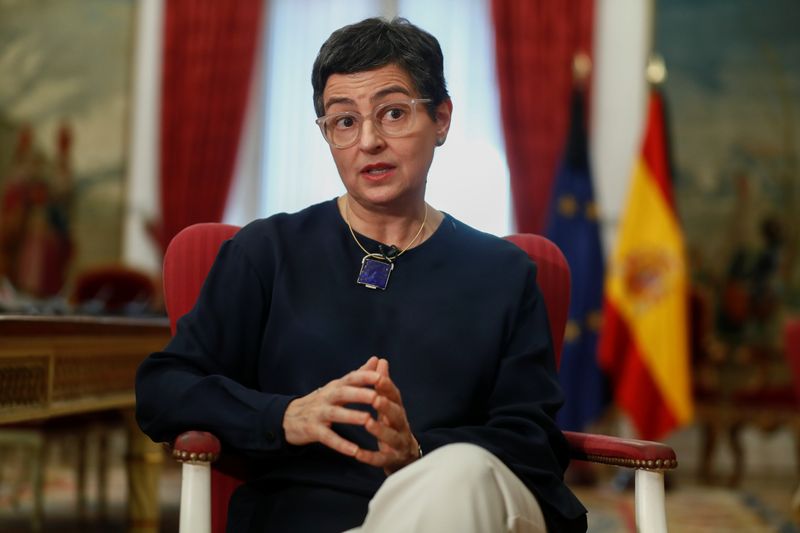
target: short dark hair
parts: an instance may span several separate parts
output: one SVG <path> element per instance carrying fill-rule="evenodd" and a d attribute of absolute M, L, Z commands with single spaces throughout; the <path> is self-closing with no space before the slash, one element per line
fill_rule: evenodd
<path fill-rule="evenodd" d="M 370 18 L 334 31 L 321 47 L 312 69 L 312 79 L 314 106 L 318 117 L 324 115 L 323 91 L 331 74 L 349 74 L 372 70 L 391 64 L 396 65 L 406 71 L 420 97 L 433 100 L 427 105 L 428 113 L 435 119 L 435 108 L 449 97 L 443 71 L 443 55 L 437 39 L 429 33 L 414 25 L 406 19 L 397 17 L 391 20 L 380 18 Z"/>

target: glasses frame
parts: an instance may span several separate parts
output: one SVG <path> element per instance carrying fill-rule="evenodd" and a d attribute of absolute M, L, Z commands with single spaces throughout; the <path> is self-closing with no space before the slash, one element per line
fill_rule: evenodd
<path fill-rule="evenodd" d="M 355 111 L 347 111 L 332 113 L 319 117 L 315 121 L 319 128 L 325 141 L 331 146 L 338 149 L 345 149 L 354 145 L 359 141 L 362 134 L 364 121 L 371 120 L 376 130 L 383 136 L 391 138 L 397 138 L 407 135 L 414 127 L 416 123 L 417 104 L 426 104 L 432 102 L 432 99 L 426 98 L 407 98 L 394 100 L 377 105 L 373 108 L 367 117 Z M 386 108 L 400 103 L 407 104 L 411 107 L 411 118 L 408 130 L 400 134 L 390 134 L 383 130 L 378 120 L 375 120 L 379 112 Z M 352 142 L 345 144 L 336 144 L 326 135 L 325 124 L 331 118 L 349 117 L 356 119 L 358 126 L 358 131 Z"/>

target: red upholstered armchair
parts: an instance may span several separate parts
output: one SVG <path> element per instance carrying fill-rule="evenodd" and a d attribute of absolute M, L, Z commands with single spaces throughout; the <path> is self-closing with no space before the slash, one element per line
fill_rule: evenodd
<path fill-rule="evenodd" d="M 225 528 L 228 502 L 233 490 L 243 481 L 234 468 L 220 464 L 211 465 L 220 456 L 220 442 L 210 433 L 191 431 L 179 436 L 173 444 L 173 456 L 183 463 L 180 526 L 181 533 L 222 533 Z M 669 447 L 660 443 L 565 431 L 572 458 L 636 469 L 635 482 L 635 499 L 637 530 L 643 533 L 666 531 L 663 471 L 677 467 L 676 453 Z M 183 230 L 172 240 L 165 255 L 164 272 L 165 303 L 173 331 L 178 318 L 190 310 L 221 243 L 232 236 L 239 228 L 230 225 L 206 223 L 192 226 Z M 517 234 L 506 238 L 528 253 L 538 266 L 538 280 L 547 306 L 556 357 L 560 355 L 569 302 L 570 280 L 569 268 L 561 251 L 546 238 L 529 234 Z"/>

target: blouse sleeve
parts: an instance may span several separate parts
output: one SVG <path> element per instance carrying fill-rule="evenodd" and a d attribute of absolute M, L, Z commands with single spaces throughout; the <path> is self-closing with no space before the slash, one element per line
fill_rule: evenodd
<path fill-rule="evenodd" d="M 164 350 L 153 354 L 141 364 L 136 377 L 137 419 L 142 430 L 155 441 L 170 441 L 182 432 L 190 429 L 210 431 L 220 438 L 223 443 L 244 452 L 270 452 L 287 446 L 282 427 L 283 415 L 293 396 L 263 393 L 256 390 L 257 364 L 264 323 L 269 312 L 268 289 L 263 281 L 271 279 L 268 274 L 256 271 L 239 243 L 232 239 L 224 243 L 208 275 L 194 308 L 178 321 L 176 334 Z"/>

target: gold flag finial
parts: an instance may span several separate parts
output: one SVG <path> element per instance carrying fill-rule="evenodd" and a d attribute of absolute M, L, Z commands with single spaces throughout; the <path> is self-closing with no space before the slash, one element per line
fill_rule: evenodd
<path fill-rule="evenodd" d="M 663 84 L 667 77 L 667 69 L 664 60 L 662 56 L 654 52 L 650 56 L 646 68 L 646 78 L 649 83 L 656 86 Z"/>
<path fill-rule="evenodd" d="M 573 58 L 573 80 L 577 83 L 582 85 L 585 84 L 589 77 L 592 67 L 592 62 L 588 54 L 584 52 L 577 52 Z"/>

